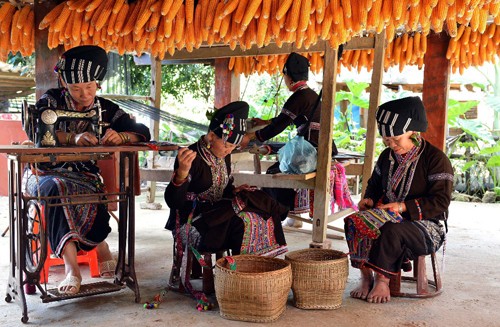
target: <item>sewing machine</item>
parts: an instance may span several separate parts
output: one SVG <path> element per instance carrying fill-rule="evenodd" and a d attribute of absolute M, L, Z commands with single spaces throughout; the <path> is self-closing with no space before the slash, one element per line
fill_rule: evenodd
<path fill-rule="evenodd" d="M 56 125 L 62 121 L 69 121 L 73 120 L 82 121 L 88 121 L 92 124 L 92 129 L 99 141 L 102 134 L 102 127 L 110 125 L 102 121 L 100 107 L 96 106 L 88 110 L 79 112 L 48 107 L 37 108 L 33 105 L 29 105 L 24 100 L 22 107 L 22 120 L 23 128 L 27 133 L 30 139 L 34 141 L 36 147 L 55 147 L 60 146 L 56 133 Z"/>

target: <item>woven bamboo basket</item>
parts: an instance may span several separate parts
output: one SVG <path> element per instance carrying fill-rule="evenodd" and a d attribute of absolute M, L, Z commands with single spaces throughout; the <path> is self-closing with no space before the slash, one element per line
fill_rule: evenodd
<path fill-rule="evenodd" d="M 286 308 L 286 304 L 292 281 L 291 265 L 284 260 L 253 255 L 238 255 L 232 257 L 236 264 L 236 270 L 231 270 L 228 262 L 225 257 L 217 260 L 215 271 L 215 291 L 220 310 L 220 315 L 226 319 L 255 322 L 271 322 L 276 320 L 282 315 Z"/>
<path fill-rule="evenodd" d="M 349 269 L 347 256 L 342 252 L 329 249 L 310 248 L 291 252 L 285 255 L 285 259 L 291 263 L 293 279 L 292 287 L 295 306 L 302 309 L 335 309 L 341 306 Z"/>

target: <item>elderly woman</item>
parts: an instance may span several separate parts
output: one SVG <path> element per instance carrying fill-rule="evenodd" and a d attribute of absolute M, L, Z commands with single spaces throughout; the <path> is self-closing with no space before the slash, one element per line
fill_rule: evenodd
<path fill-rule="evenodd" d="M 230 154 L 240 143 L 245 133 L 248 113 L 248 105 L 245 101 L 233 102 L 214 112 L 209 125 L 209 132 L 187 148 L 180 148 L 174 165 L 175 172 L 164 194 L 165 200 L 170 209 L 170 214 L 166 227 L 176 232 L 183 242 L 193 246 L 196 250 L 213 252 L 230 249 L 233 254 L 245 253 L 267 255 L 277 255 L 286 251 L 286 244 L 281 225 L 281 218 L 286 216 L 288 210 L 261 191 L 247 186 L 234 187 L 231 175 Z M 187 224 L 189 233 L 184 233 Z"/>
<path fill-rule="evenodd" d="M 402 268 L 407 270 L 412 268 L 409 260 L 437 251 L 444 242 L 446 234 L 445 227 L 453 186 L 453 169 L 446 154 L 422 138 L 418 132 L 425 132 L 427 128 L 425 109 L 419 97 L 408 97 L 384 103 L 377 109 L 376 117 L 379 131 L 387 148 L 381 153 L 368 183 L 364 197 L 359 203 L 360 211 L 345 218 L 345 230 L 352 266 L 361 270 L 361 284 L 350 293 L 352 297 L 366 300 L 372 303 L 384 303 L 390 300 L 389 282 L 391 277 L 399 273 Z"/>
<path fill-rule="evenodd" d="M 95 46 L 79 46 L 66 51 L 58 62 L 55 69 L 59 77 L 60 88 L 48 90 L 35 105 L 37 109 L 48 107 L 78 112 L 94 108 L 100 109 L 103 121 L 109 123 L 109 127 L 104 127 L 100 144 L 117 145 L 133 142 L 150 140 L 149 130 L 145 125 L 139 124 L 115 104 L 95 95 L 99 87 L 98 81 L 104 78 L 107 68 L 107 54 L 102 48 Z M 53 253 L 64 260 L 66 277 L 57 288 L 61 294 L 74 294 L 79 292 L 82 279 L 77 261 L 77 251 L 97 249 L 101 277 L 113 277 L 116 266 L 105 239 L 111 230 L 109 223 L 109 214 L 104 204 L 81 204 L 50 207 L 45 211 L 49 242 Z M 26 189 L 31 195 L 50 196 L 61 196 L 85 193 L 101 193 L 104 189 L 99 169 L 94 161 L 80 162 L 41 163 L 33 165 L 26 173 L 27 183 Z M 56 128 L 58 144 L 73 146 L 98 146 L 98 136 L 92 130 L 91 124 L 87 121 L 69 120 L 58 122 Z M 49 202 L 56 203 L 68 203 L 68 199 L 63 197 Z M 35 133 L 31 128 L 27 131 L 30 138 L 34 142 Z"/>

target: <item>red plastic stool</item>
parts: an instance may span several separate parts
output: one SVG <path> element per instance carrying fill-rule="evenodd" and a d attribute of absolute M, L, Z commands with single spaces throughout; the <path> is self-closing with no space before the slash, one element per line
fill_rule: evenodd
<path fill-rule="evenodd" d="M 425 256 L 420 256 L 415 260 L 413 260 L 413 276 L 401 276 L 401 272 L 390 280 L 390 285 L 391 296 L 396 297 L 425 298 L 433 297 L 441 294 L 443 290 L 439 267 L 438 267 L 435 253 L 430 254 L 433 272 L 433 281 L 427 278 Z M 416 285 L 416 292 L 405 292 L 401 291 L 401 282 L 414 282 Z"/>
<path fill-rule="evenodd" d="M 91 277 L 100 277 L 98 258 L 97 257 L 97 251 L 95 248 L 92 250 L 87 252 L 87 251 L 80 250 L 77 255 L 77 262 L 80 264 L 86 264 L 89 266 Z M 47 247 L 47 257 L 44 264 L 43 268 L 40 273 L 40 283 L 45 283 L 48 279 L 49 269 L 51 266 L 64 265 L 63 259 L 55 257 L 52 252 L 49 245 Z"/>

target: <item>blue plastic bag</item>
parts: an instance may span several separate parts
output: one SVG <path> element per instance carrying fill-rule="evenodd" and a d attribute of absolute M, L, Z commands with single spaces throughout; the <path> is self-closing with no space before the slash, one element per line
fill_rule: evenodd
<path fill-rule="evenodd" d="M 297 174 L 305 174 L 316 170 L 317 162 L 317 150 L 309 141 L 305 140 L 303 136 L 299 136 L 297 135 L 289 141 L 278 151 L 279 165 L 280 170 L 282 173 Z"/>

